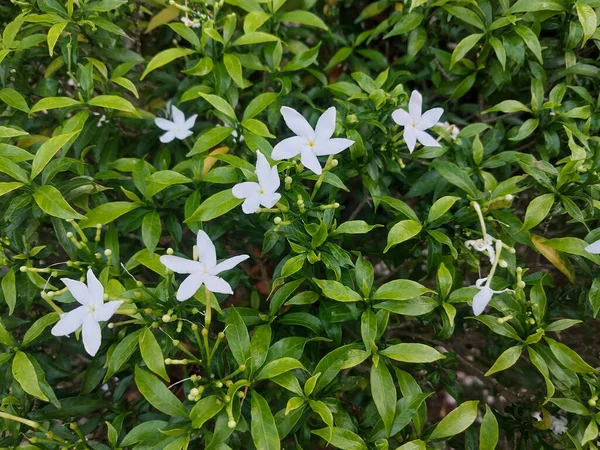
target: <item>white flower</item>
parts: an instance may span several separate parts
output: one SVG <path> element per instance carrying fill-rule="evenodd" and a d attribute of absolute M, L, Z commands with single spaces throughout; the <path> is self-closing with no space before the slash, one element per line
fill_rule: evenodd
<path fill-rule="evenodd" d="M 410 153 L 413 152 L 417 141 L 425 146 L 436 147 L 441 147 L 437 140 L 424 131 L 435 125 L 439 120 L 444 111 L 442 108 L 434 108 L 422 114 L 422 96 L 418 91 L 414 90 L 411 94 L 409 105 L 408 112 L 402 109 L 398 109 L 392 113 L 393 120 L 399 125 L 404 126 L 404 138 Z"/>
<path fill-rule="evenodd" d="M 103 321 L 107 321 L 112 317 L 123 302 L 121 301 L 111 301 L 104 304 L 104 288 L 94 274 L 91 269 L 88 269 L 87 276 L 87 285 L 79 281 L 63 278 L 60 280 L 65 284 L 72 295 L 81 306 L 69 312 L 61 314 L 60 319 L 52 329 L 51 332 L 54 336 L 67 336 L 82 327 L 82 338 L 85 349 L 90 356 L 95 356 L 101 344 L 101 331 L 99 322 Z"/>
<path fill-rule="evenodd" d="M 180 284 L 176 297 L 180 301 L 184 301 L 192 297 L 203 284 L 213 293 L 233 294 L 231 287 L 223 278 L 216 276 L 222 272 L 231 269 L 241 262 L 249 258 L 249 255 L 242 255 L 226 259 L 217 265 L 216 253 L 214 245 L 208 236 L 204 231 L 199 230 L 197 237 L 197 249 L 199 257 L 199 261 L 190 260 L 176 256 L 164 255 L 160 257 L 160 262 L 169 269 L 177 273 L 190 275 Z"/>
<path fill-rule="evenodd" d="M 480 315 L 485 309 L 491 300 L 494 294 L 498 294 L 513 290 L 508 289 L 504 289 L 499 291 L 495 291 L 490 288 L 491 278 L 488 282 L 488 277 L 476 280 L 476 286 L 480 291 L 474 296 L 472 304 L 473 312 L 475 316 Z"/>
<path fill-rule="evenodd" d="M 175 106 L 171 106 L 173 122 L 163 118 L 155 118 L 155 124 L 161 129 L 167 131 L 160 137 L 160 141 L 164 143 L 168 143 L 172 141 L 176 138 L 180 140 L 185 139 L 193 134 L 191 130 L 195 123 L 198 114 L 193 114 L 190 118 L 186 119 L 182 111 Z"/>
<path fill-rule="evenodd" d="M 235 185 L 232 190 L 233 196 L 239 199 L 245 199 L 242 205 L 243 213 L 248 214 L 255 213 L 261 205 L 267 208 L 272 208 L 282 196 L 276 192 L 280 185 L 280 180 L 276 166 L 271 168 L 266 158 L 260 151 L 257 151 L 257 157 L 256 172 L 258 179 L 258 183 L 254 182 L 243 182 Z"/>
<path fill-rule="evenodd" d="M 568 431 L 568 420 L 564 417 L 558 417 L 552 416 L 552 421 L 551 428 L 552 432 L 558 435 L 561 435 Z"/>
<path fill-rule="evenodd" d="M 450 135 L 452 140 L 456 140 L 460 132 L 460 128 L 455 125 L 448 122 L 437 122 L 434 126 L 439 126 L 444 128 L 448 131 Z"/>
<path fill-rule="evenodd" d="M 465 246 L 470 249 L 472 246 L 476 251 L 482 252 L 487 251 L 491 262 L 493 264 L 495 260 L 495 252 L 493 243 L 495 239 L 490 235 L 486 233 L 485 239 L 483 238 L 475 240 L 468 240 L 465 242 Z"/>
<path fill-rule="evenodd" d="M 198 21 L 192 20 L 185 16 L 181 18 L 181 22 L 185 25 L 190 28 L 199 28 L 201 27 L 201 23 Z"/>
<path fill-rule="evenodd" d="M 297 136 L 285 139 L 275 146 L 272 153 L 272 158 L 276 160 L 290 159 L 300 154 L 302 164 L 316 174 L 321 175 L 322 169 L 317 157 L 337 154 L 351 146 L 355 141 L 342 138 L 332 138 L 336 124 L 336 107 L 330 107 L 320 117 L 314 130 L 303 116 L 293 109 L 283 106 L 280 111 L 286 124 Z"/>
<path fill-rule="evenodd" d="M 600 240 L 598 240 L 593 243 L 585 247 L 585 251 L 586 251 L 591 254 L 600 254 Z"/>

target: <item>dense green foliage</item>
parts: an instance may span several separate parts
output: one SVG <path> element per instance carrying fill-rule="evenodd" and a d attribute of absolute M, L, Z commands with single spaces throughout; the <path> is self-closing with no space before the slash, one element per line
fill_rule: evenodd
<path fill-rule="evenodd" d="M 600 0 L 418 0 L 394 1 L 238 0 L 13 0 L 0 4 L 0 396 L 0 447 L 31 449 L 243 449 L 316 448 L 422 450 L 432 448 L 596 449 L 600 420 L 595 319 L 600 309 L 600 255 L 587 245 L 599 240 L 600 160 Z M 354 140 L 350 148 L 321 160 L 321 176 L 295 159 L 270 159 L 275 145 L 293 135 L 282 119 L 281 106 L 294 108 L 315 126 L 320 115 L 333 105 L 337 111 L 334 137 Z M 236 291 L 233 295 L 214 293 L 209 282 L 186 301 L 177 300 L 184 278 L 163 266 L 166 254 L 212 262 L 195 241 L 201 229 L 215 242 L 217 259 L 247 254 L 251 257 L 219 275 Z M 83 332 L 56 332 L 60 314 L 76 309 L 76 290 L 60 279 L 85 280 L 88 269 L 99 278 L 105 301 L 122 301 L 116 315 L 83 322 Z M 238 183 L 256 180 L 257 150 L 279 171 L 281 199 L 246 215 L 231 188 Z M 407 108 L 413 89 L 423 94 L 423 111 L 443 106 L 443 120 L 428 131 L 441 145 L 411 148 L 406 129 L 393 121 L 392 112 Z M 173 112 L 198 116 L 189 136 L 163 136 Z M 88 345 L 100 319 L 103 339 L 97 353 Z"/>

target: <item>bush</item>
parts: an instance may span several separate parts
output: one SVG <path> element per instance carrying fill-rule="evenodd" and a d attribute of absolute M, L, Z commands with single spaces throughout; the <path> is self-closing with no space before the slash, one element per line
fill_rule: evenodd
<path fill-rule="evenodd" d="M 0 6 L 3 28 L 0 53 L 0 161 L 1 371 L 0 444 L 3 448 L 312 449 L 322 448 L 423 450 L 427 448 L 597 449 L 599 419 L 595 316 L 600 308 L 600 228 L 596 228 L 600 206 L 599 0 L 412 0 L 403 4 L 389 1 L 243 0 L 12 0 Z"/>

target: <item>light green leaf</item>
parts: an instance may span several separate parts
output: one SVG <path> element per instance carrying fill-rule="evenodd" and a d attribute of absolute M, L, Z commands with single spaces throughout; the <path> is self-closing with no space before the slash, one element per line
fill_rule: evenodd
<path fill-rule="evenodd" d="M 38 206 L 46 213 L 52 216 L 64 219 L 85 219 L 85 217 L 73 209 L 66 201 L 58 189 L 50 185 L 46 185 L 39 188 L 34 192 L 33 196 Z"/>
<path fill-rule="evenodd" d="M 376 366 L 373 362 L 370 374 L 370 383 L 373 400 L 386 429 L 387 437 L 391 432 L 395 414 L 397 397 L 394 382 L 387 366 L 380 360 Z"/>
<path fill-rule="evenodd" d="M 234 129 L 230 127 L 214 127 L 201 134 L 197 139 L 192 149 L 186 156 L 188 157 L 206 152 L 220 143 L 229 136 L 231 135 Z"/>
<path fill-rule="evenodd" d="M 480 435 L 479 450 L 495 450 L 497 446 L 499 434 L 498 426 L 498 422 L 490 407 L 486 404 L 486 412 L 483 418 L 480 430 Z"/>
<path fill-rule="evenodd" d="M 489 376 L 493 374 L 507 369 L 514 365 L 517 361 L 522 353 L 523 347 L 519 345 L 509 348 L 500 355 L 493 365 L 484 376 Z"/>
<path fill-rule="evenodd" d="M 225 405 L 225 403 L 219 400 L 218 395 L 211 395 L 203 398 L 196 403 L 190 412 L 190 420 L 191 418 L 193 428 L 201 428 L 204 423 L 219 413 Z"/>
<path fill-rule="evenodd" d="M 195 53 L 195 50 L 182 48 L 171 48 L 163 51 L 155 55 L 150 62 L 143 73 L 140 79 L 143 80 L 148 74 L 154 70 L 159 68 L 179 58 L 185 57 Z"/>
<path fill-rule="evenodd" d="M 240 61 L 238 57 L 232 54 L 225 54 L 223 57 L 223 61 L 227 71 L 230 76 L 234 82 L 238 87 L 243 89 L 245 87 L 245 83 L 243 78 L 242 67 Z"/>
<path fill-rule="evenodd" d="M 119 217 L 141 206 L 139 203 L 121 202 L 112 202 L 103 204 L 86 213 L 86 219 L 82 220 L 79 224 L 81 228 L 87 228 L 94 227 L 98 224 L 104 225 L 113 221 Z"/>
<path fill-rule="evenodd" d="M 391 228 L 388 235 L 386 248 L 384 250 L 384 254 L 393 246 L 413 238 L 419 234 L 422 229 L 422 225 L 420 223 L 413 220 L 405 220 L 397 223 Z"/>
<path fill-rule="evenodd" d="M 302 364 L 297 359 L 286 357 L 269 362 L 265 365 L 260 371 L 255 378 L 256 381 L 272 378 L 295 369 L 301 369 L 306 370 Z"/>
<path fill-rule="evenodd" d="M 298 10 L 286 12 L 279 17 L 280 22 L 288 22 L 301 24 L 318 28 L 325 30 L 329 30 L 327 26 L 319 17 L 312 13 L 308 11 Z"/>
<path fill-rule="evenodd" d="M 522 38 L 527 46 L 537 58 L 540 64 L 543 64 L 542 51 L 540 43 L 536 35 L 529 27 L 522 25 L 518 25 L 514 27 L 515 32 Z"/>
<path fill-rule="evenodd" d="M 379 354 L 386 356 L 397 361 L 412 363 L 427 363 L 437 361 L 446 357 L 438 351 L 431 347 L 423 344 L 415 343 L 402 343 L 400 344 L 393 345 L 379 352 Z"/>
<path fill-rule="evenodd" d="M 61 34 L 64 30 L 68 22 L 62 22 L 53 25 L 48 31 L 47 40 L 49 52 L 49 56 L 53 56 L 53 51 L 56 43 Z"/>
<path fill-rule="evenodd" d="M 26 132 L 25 131 L 19 130 L 13 128 L 2 126 L 0 126 L 0 138 L 9 138 L 23 136 L 30 134 Z"/>
<path fill-rule="evenodd" d="M 530 202 L 527 208 L 523 225 L 520 231 L 526 231 L 536 226 L 544 220 L 550 212 L 555 200 L 554 194 L 549 193 L 547 194 L 543 194 L 536 197 Z"/>
<path fill-rule="evenodd" d="M 48 402 L 49 400 L 40 387 L 38 378 L 34 367 L 27 354 L 20 351 L 16 351 L 12 364 L 12 374 L 15 380 L 20 384 L 24 391 L 33 396 L 44 401 Z"/>
<path fill-rule="evenodd" d="M 395 300 L 400 301 L 412 299 L 433 291 L 429 289 L 417 282 L 410 280 L 398 279 L 400 280 L 394 280 L 387 283 L 378 288 L 372 298 L 372 300 Z"/>
<path fill-rule="evenodd" d="M 250 340 L 246 326 L 237 309 L 232 307 L 229 311 L 226 321 L 227 326 L 225 331 L 228 343 L 232 354 L 238 365 L 242 365 L 249 364 L 251 357 Z"/>
<path fill-rule="evenodd" d="M 582 49 L 586 43 L 594 34 L 598 25 L 597 20 L 597 16 L 595 10 L 590 6 L 579 0 L 575 5 L 579 21 L 582 26 L 584 33 L 582 44 Z"/>
<path fill-rule="evenodd" d="M 428 214 L 428 222 L 432 222 L 438 219 L 450 209 L 456 202 L 460 200 L 460 197 L 452 196 L 444 196 L 436 201 L 432 206 Z"/>
<path fill-rule="evenodd" d="M 451 70 L 455 64 L 464 58 L 464 57 L 479 41 L 485 34 L 473 34 L 466 37 L 459 42 L 453 52 L 451 56 L 450 66 Z"/>
<path fill-rule="evenodd" d="M 596 370 L 588 364 L 574 351 L 565 345 L 547 337 L 544 337 L 556 359 L 566 368 L 578 373 L 592 373 Z"/>
<path fill-rule="evenodd" d="M 320 280 L 313 278 L 313 281 L 322 289 L 323 295 L 330 299 L 342 302 L 358 302 L 363 300 L 362 296 L 353 290 L 336 281 L 328 280 Z"/>
<path fill-rule="evenodd" d="M 235 41 L 231 44 L 235 46 L 250 45 L 260 44 L 262 43 L 279 41 L 278 37 L 264 32 L 254 31 L 255 32 L 246 33 Z"/>
<path fill-rule="evenodd" d="M 186 223 L 202 221 L 203 222 L 209 221 L 225 214 L 241 204 L 244 200 L 235 198 L 230 190 L 226 190 L 215 194 L 210 197 L 203 202 L 185 222 Z"/>
<path fill-rule="evenodd" d="M 150 370 L 168 382 L 169 378 L 164 365 L 164 356 L 162 350 L 151 329 L 147 328 L 139 334 L 139 346 L 142 358 Z"/>
<path fill-rule="evenodd" d="M 32 113 L 54 109 L 57 109 L 82 105 L 82 102 L 68 97 L 48 97 L 42 99 L 35 104 L 31 109 L 30 113 Z"/>
<path fill-rule="evenodd" d="M 11 267 L 1 280 L 1 287 L 3 292 L 4 298 L 9 308 L 9 315 L 13 314 L 16 303 L 16 294 L 15 273 Z"/>
<path fill-rule="evenodd" d="M 199 93 L 199 97 L 200 97 L 207 101 L 212 106 L 219 111 L 229 117 L 235 120 L 236 118 L 235 112 L 228 102 L 222 98 L 216 95 L 212 94 Z"/>
<path fill-rule="evenodd" d="M 243 120 L 249 119 L 253 118 L 259 114 L 276 100 L 279 95 L 278 93 L 267 92 L 259 95 L 252 99 L 246 108 L 243 115 Z"/>
<path fill-rule="evenodd" d="M 5 103 L 13 108 L 29 113 L 30 111 L 27 102 L 23 96 L 17 91 L 11 88 L 5 88 L 0 90 L 0 99 Z"/>
<path fill-rule="evenodd" d="M 312 430 L 312 433 L 328 441 L 334 447 L 345 450 L 367 450 L 367 446 L 361 437 L 349 430 L 343 428 L 335 427 L 333 429 L 333 434 L 328 427 L 316 430 Z"/>
<path fill-rule="evenodd" d="M 266 400 L 253 389 L 250 394 L 251 398 L 251 433 L 254 444 L 257 449 L 266 450 L 280 450 L 281 446 L 279 437 L 274 417 Z"/>
<path fill-rule="evenodd" d="M 452 411 L 440 421 L 430 436 L 430 440 L 441 439 L 456 435 L 464 431 L 474 422 L 477 417 L 478 409 L 478 401 L 467 401 L 462 404 Z"/>
<path fill-rule="evenodd" d="M 121 97 L 113 95 L 99 95 L 90 100 L 88 103 L 89 106 L 95 106 L 104 108 L 108 109 L 112 109 L 125 112 L 130 113 L 138 117 L 141 117 L 135 106 L 127 100 Z"/>

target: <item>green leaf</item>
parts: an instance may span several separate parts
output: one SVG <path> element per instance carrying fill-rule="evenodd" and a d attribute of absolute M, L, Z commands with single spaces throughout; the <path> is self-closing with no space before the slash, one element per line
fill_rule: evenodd
<path fill-rule="evenodd" d="M 279 450 L 281 444 L 274 418 L 267 402 L 263 397 L 254 390 L 251 390 L 251 433 L 254 444 L 257 449 L 266 450 Z"/>
<path fill-rule="evenodd" d="M 529 204 L 526 211 L 523 225 L 520 231 L 526 231 L 536 226 L 546 218 L 554 204 L 555 198 L 554 194 L 549 193 L 547 194 L 543 194 L 534 198 Z"/>
<path fill-rule="evenodd" d="M 139 98 L 139 94 L 137 89 L 134 83 L 128 79 L 124 77 L 117 77 L 111 79 L 112 82 L 126 89 L 132 93 L 136 98 Z"/>
<path fill-rule="evenodd" d="M 227 327 L 225 331 L 231 352 L 238 365 L 249 364 L 249 360 L 251 359 L 250 340 L 246 326 L 237 309 L 231 306 L 226 321 Z"/>
<path fill-rule="evenodd" d="M 337 227 L 333 234 L 365 234 L 369 232 L 373 229 L 383 225 L 370 225 L 366 222 L 362 220 L 353 220 L 351 221 L 344 222 Z"/>
<path fill-rule="evenodd" d="M 206 152 L 220 143 L 225 139 L 231 135 L 234 129 L 230 127 L 214 127 L 201 134 L 197 139 L 192 149 L 186 156 L 188 157 Z"/>
<path fill-rule="evenodd" d="M 361 437 L 351 431 L 344 428 L 334 427 L 332 434 L 330 429 L 328 427 L 311 431 L 312 433 L 328 441 L 334 447 L 345 450 L 367 450 L 367 446 Z"/>
<path fill-rule="evenodd" d="M 413 220 L 405 220 L 397 223 L 391 228 L 388 235 L 386 248 L 384 250 L 384 254 L 393 246 L 413 238 L 419 234 L 422 229 L 422 225 L 420 223 Z"/>
<path fill-rule="evenodd" d="M 430 440 L 441 439 L 456 435 L 464 431 L 474 422 L 477 417 L 478 409 L 478 401 L 467 401 L 462 404 L 452 411 L 440 421 L 430 436 Z"/>
<path fill-rule="evenodd" d="M 5 88 L 0 90 L 0 99 L 5 103 L 13 108 L 29 113 L 30 111 L 27 102 L 23 96 L 17 91 L 13 89 L 9 88 Z"/>
<path fill-rule="evenodd" d="M 450 68 L 451 70 L 455 64 L 464 58 L 464 57 L 479 41 L 485 34 L 473 34 L 466 37 L 459 42 L 451 55 Z"/>
<path fill-rule="evenodd" d="M 377 315 L 370 309 L 363 312 L 361 316 L 361 335 L 365 349 L 370 352 L 377 340 Z"/>
<path fill-rule="evenodd" d="M 140 79 L 142 80 L 151 72 L 179 58 L 185 57 L 195 53 L 195 50 L 182 48 L 173 48 L 162 51 L 154 56 L 146 68 L 142 75 Z"/>
<path fill-rule="evenodd" d="M 164 356 L 162 350 L 151 329 L 152 328 L 146 328 L 143 332 L 139 334 L 139 346 L 142 358 L 149 369 L 156 374 L 165 380 L 170 381 L 164 365 Z"/>
<path fill-rule="evenodd" d="M 490 407 L 485 404 L 486 412 L 483 418 L 480 430 L 479 450 L 495 450 L 497 446 L 498 442 L 499 435 L 498 422 Z"/>
<path fill-rule="evenodd" d="M 458 187 L 473 197 L 478 196 L 478 190 L 469 176 L 460 168 L 451 162 L 445 161 L 431 162 L 431 164 L 439 174 L 449 182 Z"/>
<path fill-rule="evenodd" d="M 333 416 L 331 411 L 325 403 L 321 401 L 309 400 L 309 405 L 311 409 L 319 415 L 325 424 L 329 426 L 330 433 L 327 439 L 329 442 L 331 439 L 333 434 L 334 422 Z"/>
<path fill-rule="evenodd" d="M 259 95 L 252 99 L 244 111 L 243 120 L 249 119 L 253 118 L 259 114 L 270 105 L 278 98 L 279 94 L 277 93 L 268 92 Z"/>
<path fill-rule="evenodd" d="M 242 68 L 240 61 L 238 57 L 232 54 L 225 54 L 223 57 L 224 64 L 228 73 L 234 82 L 238 87 L 244 89 L 245 85 L 243 77 Z"/>
<path fill-rule="evenodd" d="M 50 138 L 41 145 L 34 157 L 30 179 L 33 180 L 46 166 L 59 150 L 80 133 L 81 129 L 80 129 L 71 133 L 63 134 Z"/>
<path fill-rule="evenodd" d="M 34 192 L 33 196 L 40 209 L 51 216 L 58 217 L 64 219 L 85 219 L 85 217 L 73 209 L 66 201 L 58 189 L 50 185 L 46 185 L 39 188 Z"/>
<path fill-rule="evenodd" d="M 578 401 L 566 398 L 551 398 L 549 401 L 565 411 L 582 416 L 586 416 L 590 414 L 585 406 L 584 406 Z"/>
<path fill-rule="evenodd" d="M 286 357 L 268 362 L 260 371 L 255 378 L 256 381 L 272 378 L 295 369 L 301 369 L 306 370 L 302 364 L 297 359 Z"/>
<path fill-rule="evenodd" d="M 194 212 L 189 218 L 184 221 L 185 223 L 194 222 L 204 222 L 212 220 L 225 214 L 239 205 L 243 202 L 243 199 L 238 199 L 234 197 L 231 190 L 222 191 L 213 195 L 204 201 Z"/>
<path fill-rule="evenodd" d="M 235 112 L 228 102 L 222 98 L 216 95 L 211 94 L 199 93 L 199 96 L 205 100 L 215 108 L 222 113 L 231 118 L 235 120 L 236 118 Z"/>
<path fill-rule="evenodd" d="M 113 221 L 119 217 L 141 206 L 139 203 L 121 202 L 112 202 L 103 204 L 86 213 L 86 218 L 79 223 L 80 228 L 87 228 L 94 227 L 98 224 L 104 225 Z"/>
<path fill-rule="evenodd" d="M 485 32 L 485 26 L 483 22 L 479 16 L 473 11 L 465 7 L 457 6 L 445 5 L 443 8 L 456 18 L 476 27 Z"/>
<path fill-rule="evenodd" d="M 61 34 L 64 30 L 68 23 L 69 22 L 62 22 L 53 25 L 48 31 L 47 40 L 49 52 L 49 56 L 53 56 L 53 52 L 57 41 Z"/>
<path fill-rule="evenodd" d="M 525 112 L 532 113 L 531 109 L 522 103 L 518 101 L 514 100 L 506 100 L 497 104 L 493 107 L 482 112 L 485 114 L 492 112 L 501 112 L 506 113 Z"/>
<path fill-rule="evenodd" d="M 384 36 L 384 39 L 388 39 L 395 36 L 406 34 L 417 28 L 423 21 L 424 15 L 420 13 L 413 12 L 409 12 L 407 15 L 403 15 L 400 19 L 394 26 L 391 31 Z"/>
<path fill-rule="evenodd" d="M 399 301 L 412 299 L 433 291 L 429 289 L 417 282 L 410 280 L 394 280 L 387 283 L 378 288 L 372 297 L 372 300 L 397 300 Z"/>
<path fill-rule="evenodd" d="M 42 99 L 34 105 L 31 109 L 30 113 L 32 114 L 41 111 L 71 107 L 80 105 L 84 104 L 80 101 L 76 100 L 69 97 L 48 97 Z"/>
<path fill-rule="evenodd" d="M 495 37 L 490 36 L 489 41 L 504 71 L 506 70 L 506 50 L 501 40 Z"/>
<path fill-rule="evenodd" d="M 544 337 L 556 359 L 567 369 L 571 370 L 578 373 L 591 373 L 595 372 L 595 369 L 589 365 L 575 352 L 565 345 L 547 337 Z"/>
<path fill-rule="evenodd" d="M 403 343 L 399 344 L 393 345 L 379 352 L 379 354 L 386 356 L 397 361 L 412 363 L 427 363 L 436 361 L 445 358 L 445 356 L 433 348 L 424 344 L 414 343 Z"/>
<path fill-rule="evenodd" d="M 44 401 L 48 402 L 49 400 L 40 387 L 38 378 L 34 367 L 27 354 L 20 351 L 16 351 L 12 364 L 12 374 L 15 380 L 20 384 L 24 391 L 33 396 Z"/>
<path fill-rule="evenodd" d="M 60 318 L 58 313 L 52 312 L 53 313 L 46 314 L 34 322 L 24 335 L 21 345 L 23 347 L 27 346 L 33 342 L 38 336 L 42 334 L 45 329 L 49 326 L 57 322 Z"/>
<path fill-rule="evenodd" d="M 13 314 L 16 304 L 17 296 L 16 292 L 15 273 L 13 269 L 9 268 L 8 272 L 4 276 L 1 282 L 1 286 L 3 293 L 4 299 L 6 302 L 9 309 L 9 315 Z"/>
<path fill-rule="evenodd" d="M 241 123 L 244 128 L 258 136 L 260 136 L 272 139 L 276 137 L 270 133 L 267 126 L 262 122 L 256 119 L 246 119 Z"/>
<path fill-rule="evenodd" d="M 188 418 L 188 411 L 174 394 L 155 376 L 151 373 L 137 366 L 135 368 L 135 382 L 137 387 L 140 392 L 151 405 L 160 411 L 170 416 Z"/>
<path fill-rule="evenodd" d="M 503 352 L 498 358 L 493 365 L 484 376 L 489 376 L 493 374 L 507 369 L 514 365 L 517 361 L 522 353 L 523 347 L 519 345 L 510 348 Z"/>
<path fill-rule="evenodd" d="M 24 184 L 25 183 L 17 182 L 0 182 L 0 196 L 2 196 L 19 188 L 23 186 Z"/>
<path fill-rule="evenodd" d="M 255 31 L 248 33 L 246 33 L 235 41 L 231 44 L 235 46 L 250 45 L 260 44 L 262 43 L 279 41 L 278 37 L 264 32 Z"/>
<path fill-rule="evenodd" d="M 506 322 L 499 322 L 496 317 L 489 315 L 482 315 L 473 318 L 485 324 L 491 330 L 496 334 L 520 341 L 521 340 L 518 334 L 510 324 Z"/>
<path fill-rule="evenodd" d="M 572 237 L 565 237 L 563 238 L 554 238 L 543 242 L 547 246 L 565 253 L 571 254 L 583 257 L 597 264 L 600 264 L 600 256 L 588 252 L 584 249 L 589 245 L 581 239 Z"/>
<path fill-rule="evenodd" d="M 356 302 L 363 301 L 363 297 L 359 294 L 351 289 L 336 281 L 328 280 L 320 280 L 313 278 L 313 281 L 322 289 L 323 295 L 330 299 L 335 300 L 341 302 Z"/>
<path fill-rule="evenodd" d="M 161 221 L 159 216 L 156 211 L 152 211 L 145 215 L 142 224 L 142 239 L 144 244 L 150 253 L 154 253 L 154 249 L 155 250 L 160 238 L 162 231 Z"/>
<path fill-rule="evenodd" d="M 532 52 L 538 60 L 540 64 L 543 64 L 542 51 L 540 43 L 536 35 L 529 27 L 522 25 L 518 25 L 514 27 L 515 32 L 523 39 L 526 45 Z"/>
<path fill-rule="evenodd" d="M 136 108 L 132 103 L 125 99 L 121 97 L 113 95 L 99 95 L 88 101 L 88 106 L 94 106 L 108 109 L 112 109 L 116 110 L 130 113 L 138 117 L 141 117 Z"/>
<path fill-rule="evenodd" d="M 2 126 L 0 126 L 0 138 L 9 138 L 23 136 L 30 134 L 26 132 L 25 131 L 19 130 L 13 128 Z"/>
<path fill-rule="evenodd" d="M 564 11 L 564 6 L 562 0 L 518 0 L 505 14 L 523 13 L 541 11 Z"/>
<path fill-rule="evenodd" d="M 281 276 L 285 278 L 290 276 L 302 269 L 303 266 L 306 259 L 306 254 L 301 254 L 292 257 L 287 260 L 284 264 L 281 270 Z"/>
<path fill-rule="evenodd" d="M 151 198 L 159 192 L 173 185 L 191 183 L 193 182 L 193 180 L 176 171 L 170 170 L 160 170 L 147 177 L 145 181 L 148 181 L 146 193 L 147 198 Z"/>
<path fill-rule="evenodd" d="M 212 396 L 205 397 L 199 400 L 194 406 L 190 412 L 190 420 L 191 418 L 193 428 L 200 428 L 210 419 L 219 413 L 225 405 L 225 403 L 219 399 L 217 395 L 210 395 Z"/>
<path fill-rule="evenodd" d="M 390 435 L 394 419 L 397 399 L 395 386 L 391 375 L 386 365 L 380 360 L 377 365 L 373 364 L 371 368 L 370 377 L 370 383 L 373 400 L 386 429 L 387 436 Z"/>
<path fill-rule="evenodd" d="M 428 214 L 428 222 L 432 222 L 438 219 L 450 209 L 456 202 L 460 200 L 460 197 L 452 196 L 444 196 L 436 201 L 432 206 Z"/>
<path fill-rule="evenodd" d="M 582 44 L 582 49 L 586 43 L 594 34 L 598 25 L 596 13 L 594 9 L 590 6 L 586 4 L 579 0 L 575 5 L 579 21 L 582 26 L 584 34 Z"/>
<path fill-rule="evenodd" d="M 265 324 L 256 328 L 252 336 L 250 345 L 251 353 L 250 367 L 251 375 L 257 371 L 263 365 L 268 353 L 272 333 L 270 324 Z"/>
<path fill-rule="evenodd" d="M 316 63 L 319 52 L 320 47 L 320 43 L 313 48 L 295 55 L 293 59 L 283 67 L 282 71 L 284 72 L 295 71 L 303 69 L 315 63 Z"/>
<path fill-rule="evenodd" d="M 286 12 L 279 16 L 279 22 L 288 22 L 301 24 L 318 28 L 325 30 L 329 30 L 327 26 L 319 17 L 312 13 L 308 11 L 300 10 L 296 10 L 292 11 Z"/>
<path fill-rule="evenodd" d="M 182 23 L 177 22 L 175 23 L 171 23 L 167 24 L 171 29 L 184 39 L 190 43 L 193 47 L 197 49 L 201 49 L 202 47 L 200 40 L 196 34 L 193 29 Z"/>

